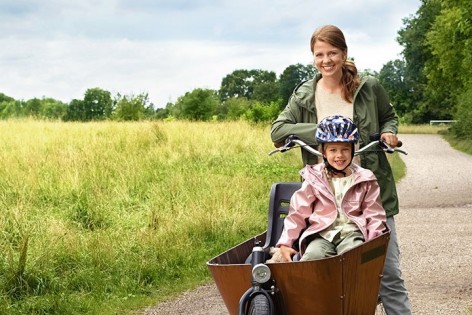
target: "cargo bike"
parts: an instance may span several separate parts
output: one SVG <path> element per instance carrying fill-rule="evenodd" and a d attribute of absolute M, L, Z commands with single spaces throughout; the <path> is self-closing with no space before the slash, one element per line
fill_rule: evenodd
<path fill-rule="evenodd" d="M 312 261 L 297 261 L 282 263 L 267 263 L 270 249 L 276 244 L 283 230 L 283 222 L 288 213 L 290 199 L 293 193 L 301 187 L 301 182 L 279 182 L 272 185 L 269 198 L 268 223 L 266 231 L 224 252 L 206 263 L 230 315 L 271 315 L 276 314 L 299 315 L 366 315 L 375 314 L 379 303 L 379 289 L 390 235 L 389 231 L 340 255 Z M 355 155 L 378 150 L 390 153 L 397 152 L 408 154 L 400 149 L 390 147 L 376 135 L 371 136 L 371 143 L 356 151 Z M 285 145 L 269 153 L 285 152 L 296 147 L 300 147 L 318 156 L 322 154 L 296 137 L 292 136 L 286 139 Z"/>

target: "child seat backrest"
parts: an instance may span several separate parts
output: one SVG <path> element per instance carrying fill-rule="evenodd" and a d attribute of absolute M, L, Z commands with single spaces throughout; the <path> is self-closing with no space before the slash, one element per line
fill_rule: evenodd
<path fill-rule="evenodd" d="M 302 182 L 281 182 L 279 183 L 274 183 L 271 188 L 269 201 L 268 222 L 266 241 L 264 247 L 268 247 L 275 246 L 282 232 L 284 224 L 284 220 L 288 213 L 289 209 L 290 200 L 294 192 L 301 188 Z"/>

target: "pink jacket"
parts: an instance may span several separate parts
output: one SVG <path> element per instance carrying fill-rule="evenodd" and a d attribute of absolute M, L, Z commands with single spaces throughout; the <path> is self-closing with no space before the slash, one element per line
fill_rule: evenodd
<path fill-rule="evenodd" d="M 291 199 L 289 213 L 284 221 L 284 228 L 276 247 L 283 245 L 291 247 L 295 241 L 299 238 L 300 252 L 302 256 L 307 246 L 306 242 L 307 237 L 323 230 L 330 226 L 336 220 L 337 212 L 334 194 L 331 189 L 324 168 L 324 163 L 313 165 L 308 165 L 300 171 L 300 175 L 305 179 L 300 189 L 294 193 Z M 357 225 L 367 241 L 382 234 L 386 227 L 386 215 L 380 199 L 380 190 L 375 176 L 372 172 L 352 163 L 351 167 L 354 175 L 353 185 L 347 191 L 342 202 L 342 209 L 347 217 Z"/>

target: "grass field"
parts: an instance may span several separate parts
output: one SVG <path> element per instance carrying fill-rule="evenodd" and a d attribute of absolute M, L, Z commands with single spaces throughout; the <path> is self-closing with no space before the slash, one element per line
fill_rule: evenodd
<path fill-rule="evenodd" d="M 265 229 L 269 189 L 273 182 L 296 181 L 301 163 L 298 150 L 269 157 L 267 153 L 272 149 L 268 126 L 256 126 L 241 122 L 199 123 L 195 122 L 83 123 L 30 121 L 0 121 L 2 140 L 0 182 L 2 215 L 0 219 L 0 314 L 125 314 L 211 280 L 205 263 L 214 256 Z M 401 168 L 396 174 L 397 179 L 402 176 Z"/>
<path fill-rule="evenodd" d="M 214 255 L 265 228 L 267 195 L 272 181 L 298 180 L 299 155 L 295 152 L 269 158 L 267 154 L 272 148 L 267 127 L 257 127 L 242 123 L 189 123 L 183 122 L 161 123 L 121 123 L 107 122 L 86 124 L 30 121 L 0 121 L 2 140 L 0 182 L 2 215 L 0 219 L 0 249 L 3 254 L 0 258 L 0 314 L 114 314 L 150 303 L 209 279 L 205 262 Z"/>

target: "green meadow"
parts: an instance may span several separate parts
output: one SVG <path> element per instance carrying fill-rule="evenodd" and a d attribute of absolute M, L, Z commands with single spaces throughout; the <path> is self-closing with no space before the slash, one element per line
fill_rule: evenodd
<path fill-rule="evenodd" d="M 300 161 L 297 152 L 269 157 L 267 153 L 272 149 L 268 126 L 253 126 L 243 122 L 225 123 L 156 122 L 122 123 L 113 122 L 81 123 L 31 121 L 0 121 L 2 139 L 0 181 L 2 214 L 0 218 L 0 314 L 111 314 L 122 313 L 154 303 L 187 288 L 209 281 L 209 275 L 205 262 L 220 252 L 265 229 L 268 191 L 272 182 L 296 180 Z"/>
<path fill-rule="evenodd" d="M 272 182 L 297 181 L 301 163 L 299 149 L 269 157 L 268 152 L 273 149 L 269 135 L 270 125 L 254 125 L 244 122 L 146 122 L 121 123 L 115 122 L 71 123 L 28 120 L 0 121 L 1 144 L 0 195 L 0 314 L 125 314 L 157 303 L 198 285 L 212 281 L 205 263 L 223 251 L 265 230 L 269 190 Z"/>

